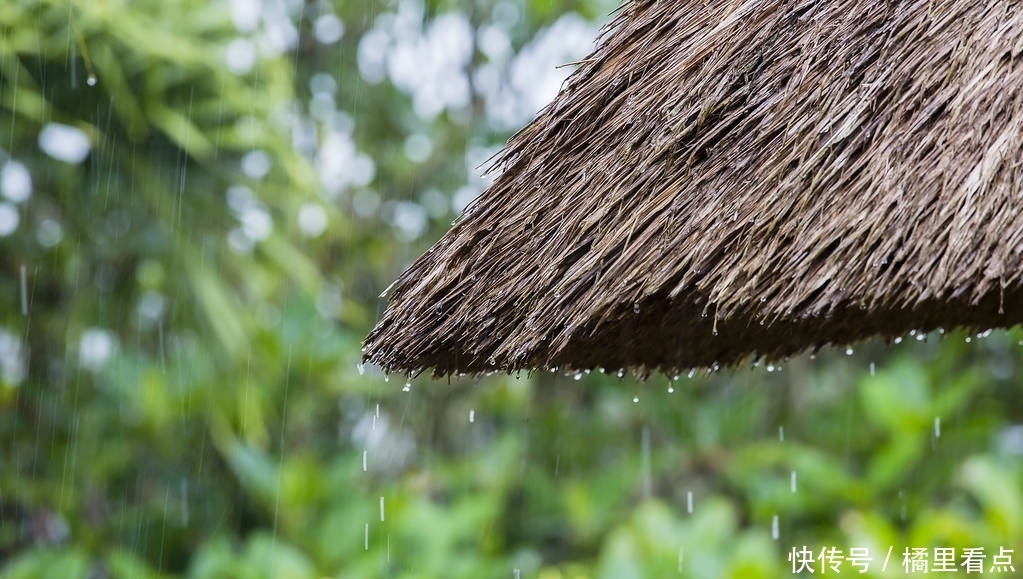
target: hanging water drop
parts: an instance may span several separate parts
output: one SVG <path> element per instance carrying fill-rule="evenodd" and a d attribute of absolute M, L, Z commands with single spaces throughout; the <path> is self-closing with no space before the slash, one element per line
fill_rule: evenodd
<path fill-rule="evenodd" d="M 410 392 L 411 388 L 411 382 L 406 382 L 402 389 L 403 392 Z"/>
<path fill-rule="evenodd" d="M 87 78 L 86 82 L 88 86 L 95 86 L 97 83 L 97 79 L 95 75 L 94 74 L 90 74 Z"/>
<path fill-rule="evenodd" d="M 846 347 L 845 353 L 848 357 L 849 356 L 853 355 L 854 351 L 853 348 L 849 347 L 847 349 Z"/>
<path fill-rule="evenodd" d="M 364 375 L 365 371 L 365 367 L 363 363 L 357 363 L 357 370 L 359 375 Z"/>
<path fill-rule="evenodd" d="M 638 395 L 634 395 L 633 399 L 633 403 L 638 403 L 639 401 L 639 397 Z"/>

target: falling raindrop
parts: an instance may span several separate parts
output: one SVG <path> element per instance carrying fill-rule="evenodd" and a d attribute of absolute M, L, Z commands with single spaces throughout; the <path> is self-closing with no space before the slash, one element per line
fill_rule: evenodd
<path fill-rule="evenodd" d="M 778 430 L 779 441 L 784 442 L 784 427 L 779 425 Z"/>
<path fill-rule="evenodd" d="M 469 414 L 469 423 L 474 423 L 475 419 L 475 411 L 474 409 L 470 409 Z"/>
<path fill-rule="evenodd" d="M 650 436 L 650 427 L 644 426 L 641 437 L 642 475 L 644 496 L 648 498 L 652 495 L 652 481 L 651 462 L 650 457 L 651 453 Z"/>
<path fill-rule="evenodd" d="M 875 376 L 875 363 L 873 362 L 871 362 L 869 366 L 870 377 L 871 376 Z"/>
<path fill-rule="evenodd" d="M 379 513 L 380 521 L 383 522 L 385 521 L 385 500 L 384 496 L 379 496 Z"/>
<path fill-rule="evenodd" d="M 368 551 L 369 549 L 369 523 L 366 523 L 364 527 L 364 550 Z"/>
<path fill-rule="evenodd" d="M 934 417 L 934 438 L 940 438 L 941 434 L 941 421 L 940 417 Z"/>
<path fill-rule="evenodd" d="M 363 363 L 357 363 L 357 370 L 359 374 L 360 375 L 364 375 L 365 371 L 365 367 Z"/>
<path fill-rule="evenodd" d="M 790 475 L 790 489 L 792 493 L 797 493 L 797 473 L 793 470 Z"/>
<path fill-rule="evenodd" d="M 363 450 L 362 455 L 362 470 L 365 472 L 369 471 L 368 470 L 368 452 L 367 450 Z"/>
<path fill-rule="evenodd" d="M 771 535 L 773 540 L 778 541 L 780 533 L 779 528 L 779 516 L 775 514 L 772 518 L 771 527 Z"/>
<path fill-rule="evenodd" d="M 27 283 L 27 273 L 25 265 L 21 265 L 19 269 L 20 279 L 20 299 L 22 315 L 28 316 L 28 306 Z"/>
<path fill-rule="evenodd" d="M 692 491 L 686 491 L 686 509 L 687 513 L 692 514 L 693 512 L 693 495 Z"/>
<path fill-rule="evenodd" d="M 517 568 L 515 568 L 514 571 L 514 579 L 521 579 L 521 570 Z"/>

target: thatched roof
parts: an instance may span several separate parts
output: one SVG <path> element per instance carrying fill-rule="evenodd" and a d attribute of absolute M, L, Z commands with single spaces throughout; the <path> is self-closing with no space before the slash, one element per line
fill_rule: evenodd
<path fill-rule="evenodd" d="M 395 282 L 386 311 L 366 342 L 365 358 L 389 371 L 478 372 L 548 367 L 668 370 L 731 364 L 754 355 L 775 359 L 828 343 L 844 344 L 875 335 L 893 338 L 914 329 L 1006 327 L 1023 321 L 1023 12 L 1015 3 L 995 0 L 804 0 L 693 1 L 635 0 L 622 9 L 592 56 L 575 72 L 554 102 L 511 140 L 498 159 L 499 177 L 454 227 Z"/>

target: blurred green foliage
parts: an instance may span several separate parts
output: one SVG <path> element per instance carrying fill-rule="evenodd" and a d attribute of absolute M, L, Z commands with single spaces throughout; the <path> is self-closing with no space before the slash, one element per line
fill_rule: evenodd
<path fill-rule="evenodd" d="M 792 549 L 868 547 L 877 560 L 866 577 L 902 577 L 901 554 L 906 547 L 1013 548 L 1023 570 L 1023 397 L 1019 332 L 928 337 L 892 347 L 866 343 L 850 356 L 830 351 L 784 364 L 641 383 L 593 374 L 569 377 L 547 374 L 411 383 L 357 370 L 360 343 L 382 305 L 376 295 L 456 217 L 451 203 L 482 186 L 475 168 L 513 129 L 495 121 L 481 70 L 514 77 L 514 62 L 569 12 L 600 22 L 614 6 L 586 0 L 384 2 L 17 1 L 0 4 L 0 169 L 22 166 L 32 178 L 29 198 L 7 190 L 0 202 L 19 222 L 0 242 L 0 472 L 0 577 L 118 578 L 491 577 L 585 578 L 789 576 Z M 395 80 L 394 43 L 454 16 L 470 31 L 469 100 L 425 114 L 416 107 L 415 86 Z M 56 122 L 87 136 L 89 149 L 82 163 L 55 159 L 39 135 Z M 884 574 L 878 565 L 889 546 L 896 553 Z M 382 46 L 374 73 L 369 37 Z"/>

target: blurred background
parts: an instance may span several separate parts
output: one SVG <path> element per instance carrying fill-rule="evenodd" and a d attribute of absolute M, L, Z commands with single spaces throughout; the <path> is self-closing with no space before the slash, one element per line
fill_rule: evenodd
<path fill-rule="evenodd" d="M 1023 332 L 912 334 L 892 344 L 868 343 L 764 366 L 635 381 L 626 376 L 542 374 L 411 381 L 359 366 L 360 343 L 385 305 L 379 294 L 488 185 L 481 166 L 552 97 L 616 8 L 614 0 L 13 0 L 0 4 L 0 576 L 12 578 L 501 578 L 779 577 L 793 575 L 793 550 L 869 548 L 868 577 L 903 577 L 906 548 L 985 548 L 985 573 L 1010 548 L 1015 569 L 1023 570 Z"/>

